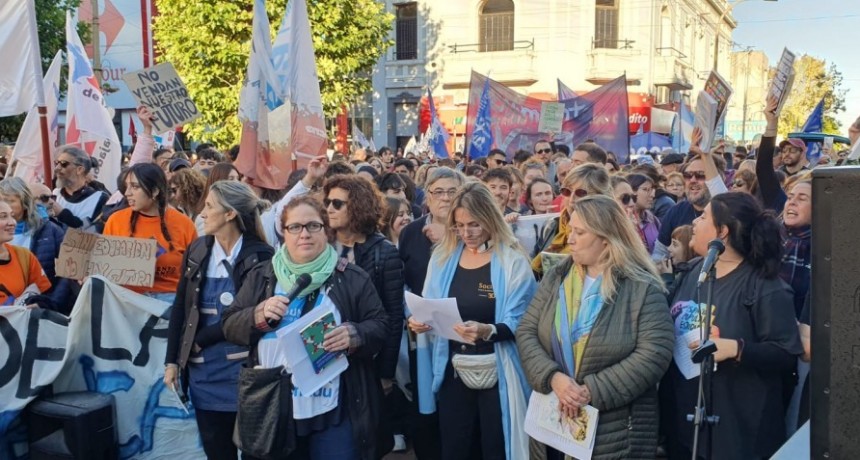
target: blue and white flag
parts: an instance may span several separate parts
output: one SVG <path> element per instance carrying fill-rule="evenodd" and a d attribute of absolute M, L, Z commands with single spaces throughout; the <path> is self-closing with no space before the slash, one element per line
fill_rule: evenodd
<path fill-rule="evenodd" d="M 694 126 L 695 120 L 694 114 L 685 103 L 681 102 L 678 114 L 675 116 L 672 127 L 671 134 L 672 148 L 680 153 L 685 153 L 689 151 L 691 140 L 692 131 Z"/>
<path fill-rule="evenodd" d="M 449 153 L 447 147 L 447 142 L 449 138 L 449 134 L 442 124 L 437 114 L 432 94 L 428 88 L 428 95 L 431 118 L 431 122 L 428 131 L 428 143 L 433 153 L 440 158 L 449 158 Z"/>
<path fill-rule="evenodd" d="M 492 116 L 491 112 L 490 89 L 490 80 L 488 77 L 485 81 L 480 98 L 479 105 L 468 151 L 469 158 L 473 159 L 486 157 L 493 145 L 494 141 L 491 124 Z"/>
<path fill-rule="evenodd" d="M 820 133 L 823 129 L 823 121 L 824 99 L 822 98 L 820 102 L 816 106 L 805 122 L 802 129 L 802 133 Z M 822 153 L 822 142 L 818 141 L 806 141 L 807 149 L 807 157 L 812 165 L 817 165 Z"/>

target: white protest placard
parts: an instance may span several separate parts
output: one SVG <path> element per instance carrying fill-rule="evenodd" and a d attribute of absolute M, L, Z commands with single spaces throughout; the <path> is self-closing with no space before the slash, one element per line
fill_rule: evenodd
<path fill-rule="evenodd" d="M 431 332 L 446 339 L 463 342 L 463 338 L 456 333 L 453 328 L 456 324 L 463 322 L 457 306 L 457 302 L 455 298 L 436 299 L 427 299 L 414 294 L 410 292 L 405 292 L 405 300 L 409 309 L 416 321 L 426 324 L 432 328 Z"/>
<path fill-rule="evenodd" d="M 782 55 L 778 64 L 769 90 L 769 94 L 774 96 L 779 101 L 778 106 L 777 113 L 779 113 L 788 97 L 789 92 L 793 83 L 795 74 L 793 66 L 796 56 L 788 49 L 784 48 Z"/>
<path fill-rule="evenodd" d="M 139 104 L 148 107 L 153 115 L 151 121 L 153 125 L 154 132 L 162 133 L 188 123 L 199 117 L 200 114 L 196 106 L 189 97 L 187 89 L 171 63 L 163 63 L 139 71 L 125 73 L 122 78 Z"/>
<path fill-rule="evenodd" d="M 512 226 L 515 235 L 523 249 L 532 257 L 542 250 L 537 244 L 542 238 L 546 224 L 553 219 L 559 216 L 559 213 L 551 213 L 549 214 L 543 214 L 527 216 L 520 216 Z"/>
<path fill-rule="evenodd" d="M 557 133 L 561 132 L 564 119 L 565 110 L 565 106 L 563 103 L 553 102 L 541 102 L 541 115 L 540 115 L 538 131 L 541 133 Z"/>
<path fill-rule="evenodd" d="M 81 280 L 92 275 L 102 275 L 115 284 L 137 286 L 152 286 L 154 281 L 157 243 L 155 239 L 130 238 L 99 235 L 69 228 L 66 232 L 56 263 L 56 274 L 61 277 Z"/>
<path fill-rule="evenodd" d="M 718 120 L 718 103 L 707 91 L 702 90 L 699 94 L 695 113 L 694 126 L 700 129 L 702 136 L 699 146 L 703 151 L 709 151 L 713 143 L 715 135 L 715 127 Z"/>
<path fill-rule="evenodd" d="M 534 439 L 555 449 L 579 460 L 591 460 L 595 440 L 599 411 L 588 404 L 580 409 L 578 416 L 574 418 L 568 417 L 559 410 L 559 401 L 555 393 L 543 394 L 533 390 L 529 400 L 524 426 L 525 432 Z"/>

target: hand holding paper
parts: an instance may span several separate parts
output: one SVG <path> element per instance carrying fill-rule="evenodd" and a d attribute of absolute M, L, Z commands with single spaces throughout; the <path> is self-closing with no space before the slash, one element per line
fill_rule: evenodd
<path fill-rule="evenodd" d="M 405 296 L 406 303 L 413 315 L 412 320 L 430 326 L 434 331 L 438 335 L 448 339 L 460 342 L 464 341 L 462 337 L 455 331 L 455 326 L 464 323 L 457 307 L 456 299 L 452 298 L 440 299 L 426 299 L 411 293 L 407 292 Z"/>

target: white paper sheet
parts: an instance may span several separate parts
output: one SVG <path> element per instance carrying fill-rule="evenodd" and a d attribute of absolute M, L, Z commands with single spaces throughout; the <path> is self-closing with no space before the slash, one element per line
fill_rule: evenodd
<path fill-rule="evenodd" d="M 415 320 L 428 325 L 432 328 L 433 333 L 448 339 L 463 342 L 463 338 L 453 330 L 453 326 L 463 322 L 459 312 L 455 298 L 435 299 L 426 299 L 409 292 L 405 292 L 405 298 L 407 305 Z"/>
<path fill-rule="evenodd" d="M 700 365 L 692 362 L 692 351 L 689 347 L 689 343 L 696 341 L 700 341 L 702 331 L 700 327 L 685 333 L 675 340 L 674 352 L 673 353 L 674 359 L 677 366 L 686 379 L 691 379 L 700 375 Z"/>
<path fill-rule="evenodd" d="M 579 460 L 591 460 L 599 414 L 597 409 L 589 405 L 584 407 L 584 415 L 581 411 L 581 417 L 576 420 L 567 418 L 558 410 L 559 400 L 553 392 L 545 395 L 536 391 L 532 391 L 524 424 L 526 433 L 533 438 L 538 441 Z"/>
<path fill-rule="evenodd" d="M 340 314 L 329 298 L 325 297 L 321 304 L 289 325 L 277 330 L 275 338 L 265 338 L 260 340 L 258 347 L 258 356 L 261 367 L 270 368 L 284 365 L 288 372 L 292 374 L 293 383 L 304 395 L 311 395 L 338 376 L 349 367 L 346 355 L 342 355 L 331 362 L 318 374 L 314 370 L 300 333 L 301 330 L 329 312 L 333 312 L 337 325 L 341 322 Z"/>

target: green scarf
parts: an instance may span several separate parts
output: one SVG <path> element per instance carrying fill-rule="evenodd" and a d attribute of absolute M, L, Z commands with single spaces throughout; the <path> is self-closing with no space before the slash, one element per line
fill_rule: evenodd
<path fill-rule="evenodd" d="M 337 252 L 331 245 L 327 244 L 322 253 L 313 260 L 302 264 L 293 262 L 290 258 L 285 247 L 277 251 L 273 259 L 273 266 L 275 275 L 282 288 L 286 293 L 291 289 L 299 275 L 305 273 L 310 274 L 312 280 L 309 286 L 302 291 L 298 296 L 303 297 L 316 290 L 325 283 L 332 274 L 338 261 Z"/>

